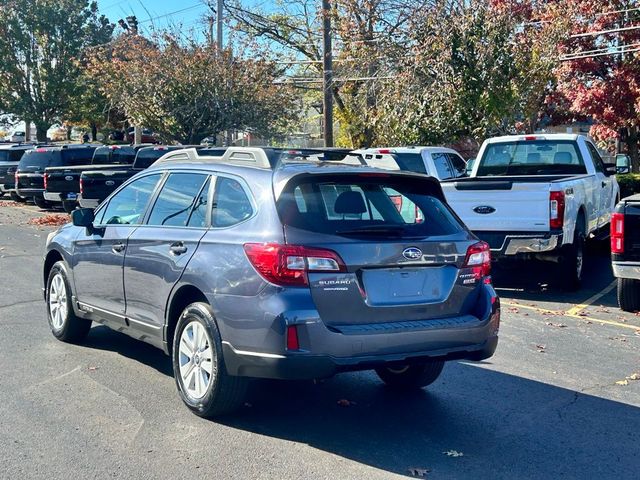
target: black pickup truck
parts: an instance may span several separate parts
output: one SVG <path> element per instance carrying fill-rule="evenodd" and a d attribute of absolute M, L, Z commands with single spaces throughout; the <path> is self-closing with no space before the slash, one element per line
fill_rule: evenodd
<path fill-rule="evenodd" d="M 130 168 L 123 168 L 104 171 L 105 170 L 83 171 L 80 179 L 80 195 L 78 201 L 82 208 L 95 208 L 117 188 L 134 175 L 150 166 L 161 157 L 170 151 L 195 147 L 179 145 L 181 146 L 149 146 L 139 149 L 133 163 Z M 197 148 L 205 148 L 198 146 Z"/>
<path fill-rule="evenodd" d="M 10 195 L 12 200 L 17 201 L 23 200 L 15 193 L 15 174 L 20 160 L 25 152 L 34 148 L 34 144 L 11 144 L 9 145 L 0 145 L 0 198 L 6 194 Z"/>
<path fill-rule="evenodd" d="M 65 211 L 70 212 L 77 206 L 80 192 L 80 182 L 81 174 L 86 171 L 100 171 L 121 169 L 132 164 L 138 150 L 148 145 L 141 144 L 132 146 L 126 145 L 101 146 L 96 149 L 90 162 L 83 165 L 71 165 L 59 167 L 50 167 L 45 170 L 45 177 L 46 183 L 44 195 L 44 200 L 53 203 L 61 203 Z"/>
<path fill-rule="evenodd" d="M 619 306 L 623 310 L 632 312 L 640 311 L 640 194 L 636 194 L 622 199 L 617 205 L 612 216 L 610 226 L 611 251 L 613 272 L 618 282 L 617 294 Z"/>
<path fill-rule="evenodd" d="M 67 145 L 39 147 L 26 151 L 20 161 L 15 176 L 16 193 L 21 199 L 32 200 L 39 208 L 48 208 L 52 205 L 43 198 L 45 189 L 44 180 L 45 169 L 53 166 L 57 167 L 87 164 L 91 159 L 98 145 L 82 144 L 71 144 Z"/>

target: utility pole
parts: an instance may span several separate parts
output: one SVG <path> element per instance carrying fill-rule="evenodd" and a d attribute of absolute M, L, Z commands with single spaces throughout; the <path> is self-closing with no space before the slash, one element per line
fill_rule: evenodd
<path fill-rule="evenodd" d="M 216 26 L 217 30 L 216 31 L 216 39 L 218 48 L 221 49 L 223 48 L 223 8 L 224 8 L 223 4 L 223 0 L 217 0 L 217 7 Z"/>
<path fill-rule="evenodd" d="M 332 59 L 332 42 L 331 11 L 330 0 L 322 0 L 323 32 L 323 115 L 324 121 L 323 130 L 325 147 L 334 147 L 333 126 L 333 82 Z"/>

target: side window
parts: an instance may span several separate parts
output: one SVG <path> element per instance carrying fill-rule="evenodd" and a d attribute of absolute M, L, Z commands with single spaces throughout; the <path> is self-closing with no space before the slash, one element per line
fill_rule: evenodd
<path fill-rule="evenodd" d="M 212 220 L 211 225 L 214 227 L 226 227 L 234 225 L 243 221 L 250 217 L 253 213 L 253 208 L 248 196 L 241 184 L 236 180 L 226 177 L 218 177 L 214 194 L 212 209 Z"/>
<path fill-rule="evenodd" d="M 447 154 L 454 172 L 455 177 L 460 177 L 465 176 L 466 172 L 466 163 L 459 155 L 452 153 Z"/>
<path fill-rule="evenodd" d="M 604 162 L 603 161 L 598 151 L 597 150 L 591 143 L 587 142 L 587 146 L 591 156 L 593 158 L 594 164 L 596 171 L 603 173 L 605 172 Z"/>
<path fill-rule="evenodd" d="M 187 223 L 187 226 L 201 228 L 207 226 L 207 214 L 209 193 L 209 189 L 211 181 L 211 177 L 208 177 L 204 186 L 195 201 L 191 214 Z"/>
<path fill-rule="evenodd" d="M 439 179 L 446 179 L 454 177 L 454 173 L 452 172 L 451 167 L 448 161 L 446 154 L 442 153 L 433 153 L 432 156 L 434 164 L 436 168 L 437 175 Z"/>
<path fill-rule="evenodd" d="M 104 209 L 99 224 L 140 224 L 145 212 L 150 199 L 162 174 L 158 173 L 140 178 L 132 182 L 125 187 L 112 197 L 108 204 Z"/>
<path fill-rule="evenodd" d="M 157 226 L 186 226 L 191 212 L 197 201 L 201 190 L 208 177 L 206 174 L 188 173 L 172 173 L 164 184 L 151 211 L 147 224 Z"/>

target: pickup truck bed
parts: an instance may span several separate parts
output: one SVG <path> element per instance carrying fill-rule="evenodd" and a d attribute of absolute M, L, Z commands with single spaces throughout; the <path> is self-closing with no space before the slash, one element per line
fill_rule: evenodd
<path fill-rule="evenodd" d="M 619 306 L 622 310 L 634 312 L 640 310 L 640 193 L 621 200 L 617 205 L 612 216 L 611 227 L 611 251 L 613 272 L 618 282 L 617 288 Z"/>

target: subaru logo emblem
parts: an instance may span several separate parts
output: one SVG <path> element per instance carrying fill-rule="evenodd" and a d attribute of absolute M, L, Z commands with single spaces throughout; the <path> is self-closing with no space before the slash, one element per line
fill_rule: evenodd
<path fill-rule="evenodd" d="M 71 181 L 75 178 L 73 176 L 67 175 L 69 176 L 65 176 L 65 180 L 67 181 Z"/>
<path fill-rule="evenodd" d="M 490 214 L 495 212 L 496 210 L 494 207 L 486 205 L 481 205 L 483 206 L 478 206 L 473 209 L 473 211 L 479 214 Z"/>
<path fill-rule="evenodd" d="M 409 260 L 414 260 L 421 259 L 423 255 L 423 252 L 418 248 L 414 247 L 410 247 L 405 249 L 404 249 L 402 253 L 405 258 Z"/>
<path fill-rule="evenodd" d="M 109 180 L 104 183 L 108 186 L 112 186 L 116 183 L 114 181 L 110 180 Z"/>

